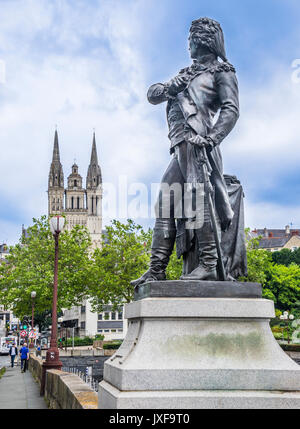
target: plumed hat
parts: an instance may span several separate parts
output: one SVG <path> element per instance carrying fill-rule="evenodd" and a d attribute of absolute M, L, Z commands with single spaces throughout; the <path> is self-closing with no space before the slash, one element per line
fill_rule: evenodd
<path fill-rule="evenodd" d="M 202 44 L 208 47 L 210 51 L 220 57 L 223 61 L 227 61 L 225 50 L 224 42 L 224 38 L 222 28 L 218 22 L 210 18 L 205 17 L 197 20 L 192 21 L 190 29 L 190 35 L 199 38 Z"/>

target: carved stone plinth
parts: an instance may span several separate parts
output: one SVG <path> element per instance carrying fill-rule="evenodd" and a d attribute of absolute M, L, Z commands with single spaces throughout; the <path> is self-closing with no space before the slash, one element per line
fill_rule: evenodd
<path fill-rule="evenodd" d="M 200 408 L 300 408 L 300 367 L 284 353 L 274 338 L 269 325 L 269 320 L 275 316 L 273 301 L 260 298 L 259 285 L 238 283 L 217 282 L 178 281 L 169 283 L 172 290 L 157 288 L 159 282 L 147 283 L 136 295 L 136 301 L 126 305 L 125 316 L 128 320 L 128 333 L 122 345 L 111 358 L 106 361 L 104 367 L 104 377 L 99 386 L 99 408 L 163 408 L 167 409 Z M 224 288 L 223 295 L 235 289 L 235 297 L 223 297 L 221 289 L 223 283 Z M 253 297 L 241 297 L 245 291 Z M 188 289 L 192 296 L 185 295 Z M 160 290 L 160 296 L 153 296 Z"/>

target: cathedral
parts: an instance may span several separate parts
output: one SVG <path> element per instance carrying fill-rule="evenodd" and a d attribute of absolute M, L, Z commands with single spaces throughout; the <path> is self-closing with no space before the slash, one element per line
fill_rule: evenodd
<path fill-rule="evenodd" d="M 86 180 L 86 188 L 83 188 L 83 181 L 78 169 L 78 165 L 74 162 L 71 173 L 68 177 L 67 182 L 67 188 L 64 187 L 64 177 L 62 165 L 60 161 L 58 134 L 56 129 L 54 139 L 53 155 L 48 180 L 48 215 L 59 214 L 65 214 L 66 218 L 66 227 L 69 231 L 76 225 L 82 225 L 86 226 L 90 233 L 94 248 L 101 247 L 102 225 L 102 181 L 101 170 L 98 161 L 95 136 L 94 132 L 93 138 L 90 163 L 88 168 Z"/>

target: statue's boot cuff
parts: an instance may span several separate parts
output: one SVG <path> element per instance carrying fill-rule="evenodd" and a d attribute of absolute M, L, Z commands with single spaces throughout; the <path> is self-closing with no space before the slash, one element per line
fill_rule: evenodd
<path fill-rule="evenodd" d="M 157 227 L 157 221 L 153 233 L 151 255 L 150 262 L 150 266 L 148 270 L 138 279 L 131 282 L 131 285 L 137 287 L 141 284 L 147 281 L 153 281 L 166 280 L 166 276 L 165 271 L 169 261 L 169 259 L 173 249 L 176 235 L 176 228 L 167 228 L 167 223 L 164 228 Z"/>
<path fill-rule="evenodd" d="M 185 280 L 186 279 L 209 280 L 218 280 L 217 266 L 218 258 L 217 250 L 216 245 L 214 238 L 212 229 L 210 223 L 205 223 L 201 229 L 196 230 L 197 243 L 198 249 L 199 262 L 199 266 L 197 267 L 190 273 L 182 276 L 181 279 Z"/>

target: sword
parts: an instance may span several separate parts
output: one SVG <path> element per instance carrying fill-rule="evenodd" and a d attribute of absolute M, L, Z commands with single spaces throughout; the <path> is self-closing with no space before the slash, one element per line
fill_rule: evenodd
<path fill-rule="evenodd" d="M 205 147 L 200 147 L 194 144 L 195 155 L 198 160 L 197 151 L 200 155 L 200 163 L 202 166 L 203 175 L 204 179 L 204 188 L 208 197 L 208 202 L 213 232 L 217 250 L 219 274 L 223 282 L 227 278 L 223 261 L 221 247 L 218 232 L 216 219 L 215 206 L 212 197 L 213 193 L 214 195 L 214 190 L 212 185 L 210 181 L 210 177 L 212 170 L 211 166 L 208 159 Z"/>

